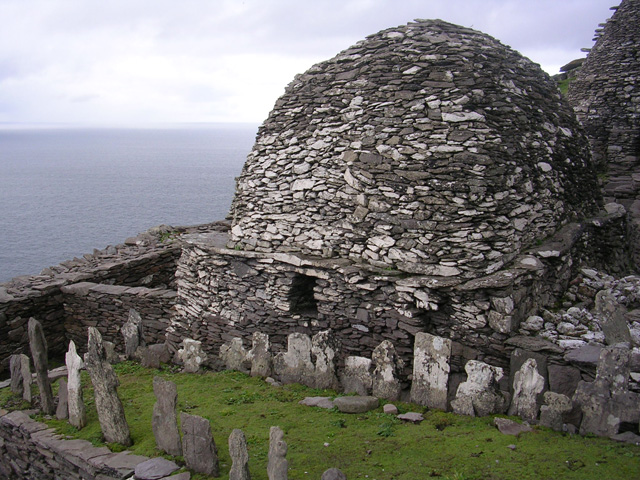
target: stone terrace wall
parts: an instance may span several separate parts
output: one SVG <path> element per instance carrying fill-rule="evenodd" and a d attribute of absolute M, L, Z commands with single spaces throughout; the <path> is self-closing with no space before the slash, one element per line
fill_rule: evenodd
<path fill-rule="evenodd" d="M 459 276 L 469 279 L 494 272 L 522 251 L 549 236 L 568 222 L 596 214 L 599 192 L 587 142 L 570 106 L 563 100 L 554 82 L 535 64 L 482 32 L 439 21 L 420 20 L 375 34 L 293 79 L 260 130 L 240 177 L 232 206 L 233 226 L 230 247 L 267 252 L 295 252 L 325 257 L 340 257 L 415 274 Z"/>
<path fill-rule="evenodd" d="M 156 287 L 171 288 L 175 286 L 174 277 L 177 261 L 181 253 L 180 245 L 172 241 L 166 241 L 171 233 L 197 232 L 228 228 L 227 222 L 215 222 L 211 224 L 188 227 L 174 227 L 162 226 L 128 239 L 124 243 L 101 250 L 45 269 L 38 275 L 20 276 L 0 285 L 0 372 L 8 368 L 8 357 L 15 353 L 28 353 L 26 323 L 29 317 L 34 316 L 42 323 L 52 356 L 64 353 L 67 347 L 62 287 L 82 282 L 89 282 L 110 285 Z"/>
<path fill-rule="evenodd" d="M 568 98 L 584 128 L 590 141 L 595 162 L 602 175 L 605 200 L 620 203 L 631 213 L 634 239 L 636 264 L 640 269 L 640 190 L 640 52 L 639 48 L 640 2 L 636 0 L 624 0 L 598 34 L 596 43 L 589 53 L 577 77 L 569 86 Z"/>
<path fill-rule="evenodd" d="M 596 252 L 605 252 L 615 258 L 613 251 L 624 251 L 624 216 L 615 213 L 583 224 L 571 224 L 545 243 L 520 256 L 508 267 L 488 276 L 469 281 L 458 278 L 411 276 L 399 271 L 367 269 L 346 259 L 329 259 L 291 254 L 232 250 L 225 248 L 226 235 L 188 236 L 176 274 L 179 300 L 167 337 L 174 350 L 185 336 L 201 341 L 208 352 L 217 355 L 220 346 L 235 337 L 243 338 L 246 349 L 250 347 L 252 334 L 256 331 L 268 334 L 275 350 L 286 350 L 286 335 L 296 332 L 312 335 L 330 328 L 342 344 L 339 363 L 348 355 L 369 356 L 374 348 L 384 340 L 390 340 L 405 362 L 405 378 L 411 371 L 414 335 L 418 332 L 428 332 L 454 341 L 453 367 L 460 370 L 468 359 L 477 359 L 508 368 L 511 345 L 505 342 L 518 332 L 519 322 L 551 305 L 562 296 L 580 263 L 580 252 L 589 244 L 589 263 L 602 263 Z M 300 295 L 306 295 L 308 301 L 300 308 Z M 617 237 L 618 243 L 603 243 Z"/>
<path fill-rule="evenodd" d="M 81 352 L 85 349 L 87 341 L 87 332 L 89 325 L 98 328 L 104 340 L 112 342 L 123 351 L 122 335 L 120 329 L 127 320 L 131 308 L 135 309 L 142 317 L 144 330 L 144 339 L 147 344 L 164 343 L 166 329 L 169 325 L 177 295 L 176 290 L 160 289 L 151 289 L 144 287 L 129 287 L 83 282 L 62 287 L 64 309 L 65 313 L 64 326 L 67 340 L 73 340 Z"/>
<path fill-rule="evenodd" d="M 131 477 L 137 464 L 149 458 L 125 453 L 112 453 L 107 447 L 94 447 L 90 442 L 83 440 L 64 440 L 45 425 L 31 419 L 23 412 L 17 411 L 9 413 L 0 410 L 0 477 L 6 480 L 20 480 L 24 479 L 37 480 L 119 480 Z"/>

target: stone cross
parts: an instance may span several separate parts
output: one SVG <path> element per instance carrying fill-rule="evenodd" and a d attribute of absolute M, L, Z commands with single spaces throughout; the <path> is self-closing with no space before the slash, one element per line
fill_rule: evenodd
<path fill-rule="evenodd" d="M 348 356 L 345 360 L 344 368 L 341 377 L 341 383 L 345 393 L 355 393 L 362 396 L 370 395 L 372 387 L 371 364 L 371 359 L 359 356 Z"/>
<path fill-rule="evenodd" d="M 177 406 L 177 388 L 176 384 L 170 381 L 166 381 L 159 377 L 154 377 L 153 382 L 153 387 L 154 393 L 157 399 L 153 409 L 152 422 L 152 427 L 158 449 L 174 456 L 182 456 L 182 448 L 180 434 L 178 429 L 176 408 Z"/>
<path fill-rule="evenodd" d="M 230 342 L 224 344 L 220 347 L 219 356 L 222 362 L 224 363 L 227 370 L 234 370 L 248 373 L 249 370 L 248 365 L 248 354 L 243 345 L 242 338 L 238 337 L 233 337 Z"/>
<path fill-rule="evenodd" d="M 86 411 L 83 399 L 83 392 L 81 382 L 81 369 L 85 367 L 82 359 L 77 353 L 75 343 L 70 341 L 68 350 L 65 356 L 65 360 L 68 372 L 67 381 L 68 401 L 69 423 L 78 429 L 82 429 L 86 425 L 87 421 Z"/>
<path fill-rule="evenodd" d="M 106 359 L 106 354 L 99 331 L 94 327 L 89 327 L 88 350 L 84 357 L 84 362 L 94 388 L 96 409 L 104 438 L 107 443 L 118 443 L 128 447 L 132 444 L 128 425 L 125 416 L 123 406 L 117 393 L 119 381 L 112 367 Z"/>
<path fill-rule="evenodd" d="M 401 388 L 400 382 L 398 378 L 398 374 L 402 367 L 403 363 L 397 354 L 393 345 L 390 341 L 386 340 L 375 348 L 372 354 L 372 365 L 374 369 L 372 375 L 372 396 L 390 400 L 395 400 L 399 399 Z"/>
<path fill-rule="evenodd" d="M 270 429 L 270 436 L 267 471 L 268 477 L 269 480 L 288 480 L 288 461 L 286 460 L 286 456 L 288 448 L 286 443 L 284 440 L 284 433 L 279 427 L 273 426 Z"/>
<path fill-rule="evenodd" d="M 183 434 L 182 443 L 183 456 L 187 467 L 199 473 L 216 477 L 220 475 L 219 468 L 219 464 L 215 442 L 212 436 L 210 424 L 208 420 L 204 418 L 182 412 L 181 415 L 181 425 Z"/>
<path fill-rule="evenodd" d="M 252 348 L 248 355 L 248 359 L 251 363 L 251 376 L 268 377 L 272 375 L 272 356 L 270 350 L 269 335 L 259 332 L 254 332 L 252 336 Z"/>
<path fill-rule="evenodd" d="M 144 345 L 143 332 L 143 326 L 141 317 L 135 309 L 131 308 L 129 311 L 128 319 L 121 328 L 121 331 L 124 338 L 125 348 L 125 354 L 127 359 L 131 359 L 135 357 L 136 351 L 140 345 Z"/>
<path fill-rule="evenodd" d="M 410 398 L 412 402 L 432 408 L 446 410 L 447 406 L 448 380 L 450 371 L 449 360 L 451 353 L 451 340 L 427 333 L 419 332 L 415 334 L 413 375 Z"/>
<path fill-rule="evenodd" d="M 314 378 L 315 368 L 311 360 L 311 340 L 308 335 L 301 333 L 293 333 L 288 335 L 288 344 L 287 351 L 278 353 L 273 360 L 274 373 L 279 376 L 283 383 L 298 383 L 309 386 L 314 386 Z"/>
<path fill-rule="evenodd" d="M 503 369 L 499 367 L 489 365 L 483 362 L 474 360 L 469 360 L 464 367 L 467 374 L 467 380 L 459 385 L 456 393 L 456 397 L 451 403 L 452 408 L 455 413 L 460 415 L 479 416 L 484 416 L 499 413 L 504 413 L 507 405 L 504 395 L 500 392 L 498 382 L 504 376 Z"/>
<path fill-rule="evenodd" d="M 183 362 L 183 372 L 188 373 L 195 373 L 199 371 L 201 366 L 207 359 L 206 353 L 202 349 L 202 342 L 187 338 L 182 340 L 182 347 L 178 352 L 178 358 Z"/>
<path fill-rule="evenodd" d="M 539 408 L 537 397 L 544 389 L 545 381 L 544 377 L 539 374 L 537 370 L 537 361 L 533 358 L 529 358 L 524 363 L 518 372 L 515 373 L 513 387 L 513 398 L 508 411 L 509 415 L 516 415 L 527 421 L 534 422 L 537 420 Z"/>
<path fill-rule="evenodd" d="M 311 353 L 316 358 L 315 363 L 314 388 L 323 389 L 337 389 L 339 386 L 334 359 L 339 348 L 338 342 L 332 334 L 330 330 L 326 330 L 320 332 L 312 337 Z"/>
<path fill-rule="evenodd" d="M 232 465 L 229 474 L 229 480 L 249 480 L 251 478 L 248 465 L 249 456 L 245 436 L 242 430 L 234 429 L 231 433 L 228 440 L 229 446 L 229 453 L 232 461 Z"/>
<path fill-rule="evenodd" d="M 59 420 L 67 419 L 69 417 L 68 402 L 68 396 L 67 381 L 63 378 L 59 380 L 58 395 L 58 404 L 56 410 L 56 418 Z"/>
<path fill-rule="evenodd" d="M 28 323 L 28 333 L 33 361 L 36 372 L 36 380 L 40 393 L 41 409 L 44 414 L 52 416 L 55 412 L 55 408 L 53 394 L 50 381 L 48 375 L 48 359 L 47 344 L 41 324 L 33 316 Z"/>

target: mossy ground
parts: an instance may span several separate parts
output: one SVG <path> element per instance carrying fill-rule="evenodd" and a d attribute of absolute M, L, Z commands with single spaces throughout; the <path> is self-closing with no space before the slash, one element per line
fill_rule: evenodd
<path fill-rule="evenodd" d="M 273 387 L 261 380 L 236 372 L 181 374 L 167 368 L 159 370 L 147 369 L 128 362 L 115 366 L 121 382 L 119 393 L 124 405 L 134 444 L 131 450 L 140 455 L 158 456 L 150 424 L 154 399 L 152 377 L 159 375 L 176 383 L 178 388 L 178 410 L 209 418 L 220 457 L 222 478 L 227 478 L 230 466 L 227 438 L 234 428 L 242 428 L 247 439 L 250 457 L 250 470 L 254 480 L 266 480 L 269 427 L 276 425 L 283 429 L 288 447 L 289 479 L 320 479 L 323 471 L 331 467 L 340 468 L 349 479 L 412 480 L 425 478 L 502 480 L 511 479 L 625 479 L 640 478 L 640 447 L 615 443 L 607 439 L 564 435 L 541 428 L 517 437 L 500 434 L 494 426 L 492 417 L 471 418 L 438 411 L 427 411 L 416 405 L 397 403 L 400 411 L 424 411 L 425 421 L 418 425 L 403 423 L 379 410 L 364 414 L 352 415 L 299 405 L 298 401 L 307 396 L 334 396 L 335 392 L 314 390 L 298 385 Z M 85 401 L 88 408 L 89 424 L 79 432 L 64 421 L 46 420 L 61 433 L 86 439 L 98 445 L 102 443 L 89 380 L 85 376 Z M 0 394 L 0 404 L 9 406 L 12 400 L 9 390 L 5 388 Z M 194 474 L 193 479 L 208 478 Z"/>

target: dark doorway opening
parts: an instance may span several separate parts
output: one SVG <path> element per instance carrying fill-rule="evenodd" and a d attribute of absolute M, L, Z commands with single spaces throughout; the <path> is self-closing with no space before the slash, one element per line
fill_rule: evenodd
<path fill-rule="evenodd" d="M 312 316 L 318 315 L 317 301 L 314 295 L 314 291 L 316 284 L 316 278 L 302 274 L 296 274 L 293 279 L 289 296 L 290 310 L 291 313 Z"/>

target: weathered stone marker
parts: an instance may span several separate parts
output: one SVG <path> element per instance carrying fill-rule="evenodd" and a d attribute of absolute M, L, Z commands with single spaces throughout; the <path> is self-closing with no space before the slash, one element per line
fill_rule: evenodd
<path fill-rule="evenodd" d="M 249 372 L 248 361 L 248 353 L 243 346 L 242 338 L 238 337 L 234 337 L 229 343 L 225 343 L 220 347 L 219 356 L 222 361 L 225 365 L 227 370 L 233 370 L 247 373 Z"/>
<path fill-rule="evenodd" d="M 467 380 L 459 385 L 456 393 L 456 397 L 451 403 L 452 408 L 455 413 L 460 415 L 479 416 L 484 416 L 496 413 L 503 413 L 506 409 L 506 399 L 500 391 L 498 383 L 504 374 L 502 368 L 489 365 L 483 362 L 474 360 L 469 360 L 465 366 L 465 370 L 467 374 Z"/>
<path fill-rule="evenodd" d="M 321 478 L 321 480 L 347 480 L 346 476 L 343 472 L 336 468 L 330 468 L 324 472 Z"/>
<path fill-rule="evenodd" d="M 201 366 L 207 359 L 207 355 L 202 349 L 202 342 L 187 338 L 185 338 L 182 343 L 182 347 L 178 352 L 178 356 L 183 364 L 183 372 L 188 373 L 195 373 L 199 371 Z"/>
<path fill-rule="evenodd" d="M 573 407 L 571 399 L 565 395 L 554 392 L 548 391 L 544 393 L 544 400 L 546 404 L 541 407 L 540 412 L 540 425 L 550 428 L 556 431 L 562 431 L 563 427 L 563 415 L 569 413 Z"/>
<path fill-rule="evenodd" d="M 27 369 L 29 370 L 29 358 L 23 354 L 10 355 L 10 368 L 11 382 L 10 387 L 12 392 L 16 395 L 23 396 L 25 388 L 25 380 L 23 376 L 23 371 L 24 369 L 23 364 L 26 362 Z M 28 388 L 30 389 L 30 370 L 29 373 L 29 384 Z"/>
<path fill-rule="evenodd" d="M 154 377 L 153 384 L 154 393 L 157 399 L 153 409 L 152 422 L 152 427 L 156 442 L 158 448 L 171 455 L 176 456 L 182 455 L 182 447 L 180 435 L 177 422 L 177 415 L 176 411 L 177 403 L 177 389 L 176 384 L 170 381 L 166 381 L 159 377 Z"/>
<path fill-rule="evenodd" d="M 102 343 L 101 333 L 94 327 L 89 327 L 88 350 L 83 358 L 94 388 L 96 408 L 103 435 L 107 443 L 117 443 L 127 446 L 132 444 L 128 425 L 125 416 L 123 406 L 117 393 L 119 381 L 112 367 L 106 359 L 106 353 Z"/>
<path fill-rule="evenodd" d="M 68 352 L 65 355 L 65 360 L 68 372 L 67 380 L 69 423 L 80 430 L 85 426 L 87 421 L 85 405 L 83 399 L 83 392 L 81 382 L 81 370 L 84 366 L 82 359 L 77 353 L 75 343 L 70 340 Z"/>
<path fill-rule="evenodd" d="M 394 347 L 390 341 L 386 340 L 375 348 L 372 354 L 371 364 L 373 368 L 372 379 L 372 395 L 375 397 L 390 400 L 395 400 L 399 399 L 401 387 L 398 374 L 402 367 L 403 362 L 398 356 Z"/>
<path fill-rule="evenodd" d="M 411 391 L 411 401 L 418 404 L 437 409 L 446 410 L 447 406 L 447 399 L 448 379 L 450 370 L 449 361 L 451 353 L 451 340 L 427 333 L 419 332 L 415 334 L 413 376 Z"/>
<path fill-rule="evenodd" d="M 46 340 L 41 325 L 33 316 L 28 323 L 28 333 L 31 351 L 34 364 L 34 368 L 36 371 L 36 380 L 40 393 L 41 409 L 44 414 L 51 415 L 55 414 L 55 408 L 53 395 L 50 381 L 48 375 L 48 356 Z"/>
<path fill-rule="evenodd" d="M 58 396 L 58 404 L 56 410 L 56 418 L 59 420 L 67 419 L 69 415 L 68 404 L 68 396 L 67 381 L 63 379 L 59 379 Z"/>
<path fill-rule="evenodd" d="M 248 464 L 249 456 L 245 436 L 242 430 L 234 429 L 229 436 L 229 453 L 232 460 L 232 465 L 229 474 L 229 480 L 251 480 Z"/>
<path fill-rule="evenodd" d="M 371 360 L 365 357 L 357 356 L 348 356 L 345 360 L 344 369 L 341 376 L 341 383 L 345 393 L 355 393 L 359 395 L 366 396 L 370 394 L 372 387 L 371 364 Z"/>
<path fill-rule="evenodd" d="M 314 377 L 315 381 L 313 387 L 321 389 L 336 389 L 340 386 L 336 372 L 336 367 L 334 360 L 336 353 L 339 349 L 339 345 L 331 330 L 326 330 L 318 333 L 312 337 L 312 341 L 311 352 L 315 358 L 315 373 Z"/>
<path fill-rule="evenodd" d="M 293 333 L 288 335 L 288 344 L 287 351 L 279 353 L 275 356 L 273 361 L 274 373 L 279 376 L 283 383 L 298 383 L 309 386 L 313 386 L 315 382 L 313 377 L 315 372 L 315 368 L 311 360 L 311 340 L 308 335 L 301 333 Z"/>
<path fill-rule="evenodd" d="M 266 334 L 259 332 L 254 332 L 252 336 L 252 348 L 248 355 L 248 359 L 251 363 L 251 376 L 269 377 L 272 373 L 272 356 L 270 351 L 269 336 Z"/>
<path fill-rule="evenodd" d="M 121 326 L 121 331 L 124 338 L 125 348 L 125 354 L 127 359 L 133 359 L 139 346 L 144 345 L 142 318 L 135 309 L 131 308 L 129 312 L 128 320 Z"/>
<path fill-rule="evenodd" d="M 513 390 L 513 398 L 508 411 L 509 415 L 516 415 L 527 421 L 536 421 L 537 419 L 540 406 L 537 400 L 537 396 L 544 390 L 545 380 L 537 371 L 537 361 L 533 358 L 528 358 L 520 369 L 514 376 Z"/>
<path fill-rule="evenodd" d="M 208 420 L 204 418 L 182 412 L 180 417 L 183 435 L 182 444 L 183 456 L 187 467 L 197 472 L 216 477 L 220 475 L 219 468 L 219 464 L 215 442 L 212 436 L 210 424 Z"/>
<path fill-rule="evenodd" d="M 273 426 L 270 428 L 269 447 L 267 472 L 269 480 L 288 480 L 288 461 L 286 460 L 286 456 L 288 448 L 286 443 L 284 440 L 284 433 L 279 427 Z"/>

